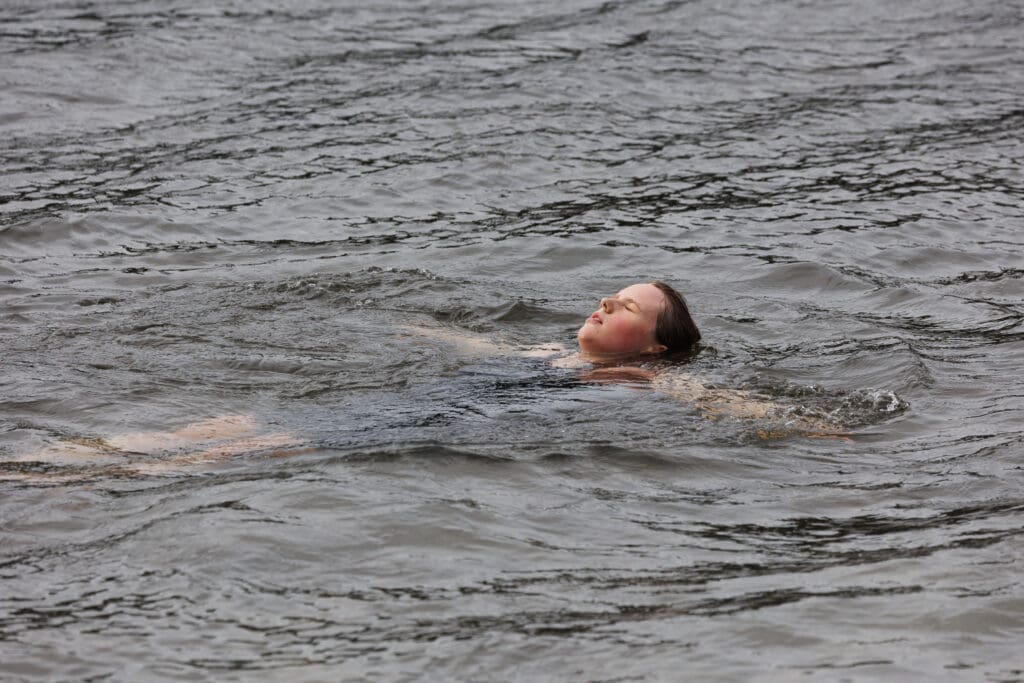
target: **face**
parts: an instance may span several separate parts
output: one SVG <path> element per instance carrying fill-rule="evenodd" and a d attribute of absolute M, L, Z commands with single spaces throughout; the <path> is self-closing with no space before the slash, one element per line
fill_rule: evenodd
<path fill-rule="evenodd" d="M 588 354 L 603 356 L 662 352 L 666 348 L 657 342 L 655 335 L 657 316 L 666 302 L 663 293 L 652 284 L 636 284 L 622 290 L 613 296 L 602 299 L 600 305 L 579 330 L 577 336 L 581 349 Z"/>

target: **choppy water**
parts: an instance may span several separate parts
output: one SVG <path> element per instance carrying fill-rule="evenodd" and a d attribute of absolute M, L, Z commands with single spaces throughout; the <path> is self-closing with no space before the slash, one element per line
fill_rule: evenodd
<path fill-rule="evenodd" d="M 0 672 L 3 680 L 548 681 L 1024 680 L 1024 475 L 1024 231 L 1024 107 L 1024 12 L 1018 2 L 476 2 L 105 2 L 5 3 L 0 13 Z M 534 359 L 473 357 L 407 333 L 411 324 L 477 332 L 514 344 L 567 342 L 601 295 L 650 278 L 670 280 L 686 292 L 708 346 L 686 369 L 697 377 L 836 416 L 853 429 L 853 439 L 758 440 L 744 421 L 712 420 L 658 392 L 592 382 Z M 257 452 L 200 466 L 143 474 L 91 469 L 75 461 L 23 463 L 25 454 L 61 440 L 176 427 L 207 416 L 246 413 L 269 431 L 296 434 L 310 451 L 284 459 Z"/>

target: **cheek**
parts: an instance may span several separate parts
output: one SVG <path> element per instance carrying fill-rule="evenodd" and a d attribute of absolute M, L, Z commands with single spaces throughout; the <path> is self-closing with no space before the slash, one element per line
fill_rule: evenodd
<path fill-rule="evenodd" d="M 620 319 L 607 326 L 606 334 L 619 345 L 626 346 L 637 346 L 646 339 L 646 332 L 643 325 L 633 320 Z"/>

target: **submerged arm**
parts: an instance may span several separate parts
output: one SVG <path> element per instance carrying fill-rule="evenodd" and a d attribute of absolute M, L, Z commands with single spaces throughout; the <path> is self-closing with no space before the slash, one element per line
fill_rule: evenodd
<path fill-rule="evenodd" d="M 730 418 L 767 422 L 756 431 L 761 438 L 768 439 L 799 435 L 817 437 L 842 437 L 847 433 L 822 418 L 798 414 L 791 408 L 754 393 L 740 390 L 720 389 L 703 384 L 693 376 L 679 373 L 662 373 L 653 379 L 652 387 L 656 390 L 693 405 L 708 419 Z"/>
<path fill-rule="evenodd" d="M 496 341 L 483 335 L 450 328 L 419 326 L 410 325 L 402 328 L 406 332 L 419 338 L 440 341 L 454 346 L 460 354 L 473 357 L 513 356 L 546 357 L 565 352 L 565 348 L 558 344 L 552 344 L 523 347 L 518 347 Z"/>

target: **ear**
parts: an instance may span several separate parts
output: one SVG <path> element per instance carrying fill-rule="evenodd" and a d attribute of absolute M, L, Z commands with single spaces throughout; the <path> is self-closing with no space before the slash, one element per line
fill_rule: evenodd
<path fill-rule="evenodd" d="M 667 346 L 657 343 L 652 345 L 645 350 L 645 353 L 652 354 L 659 354 L 667 350 Z"/>

